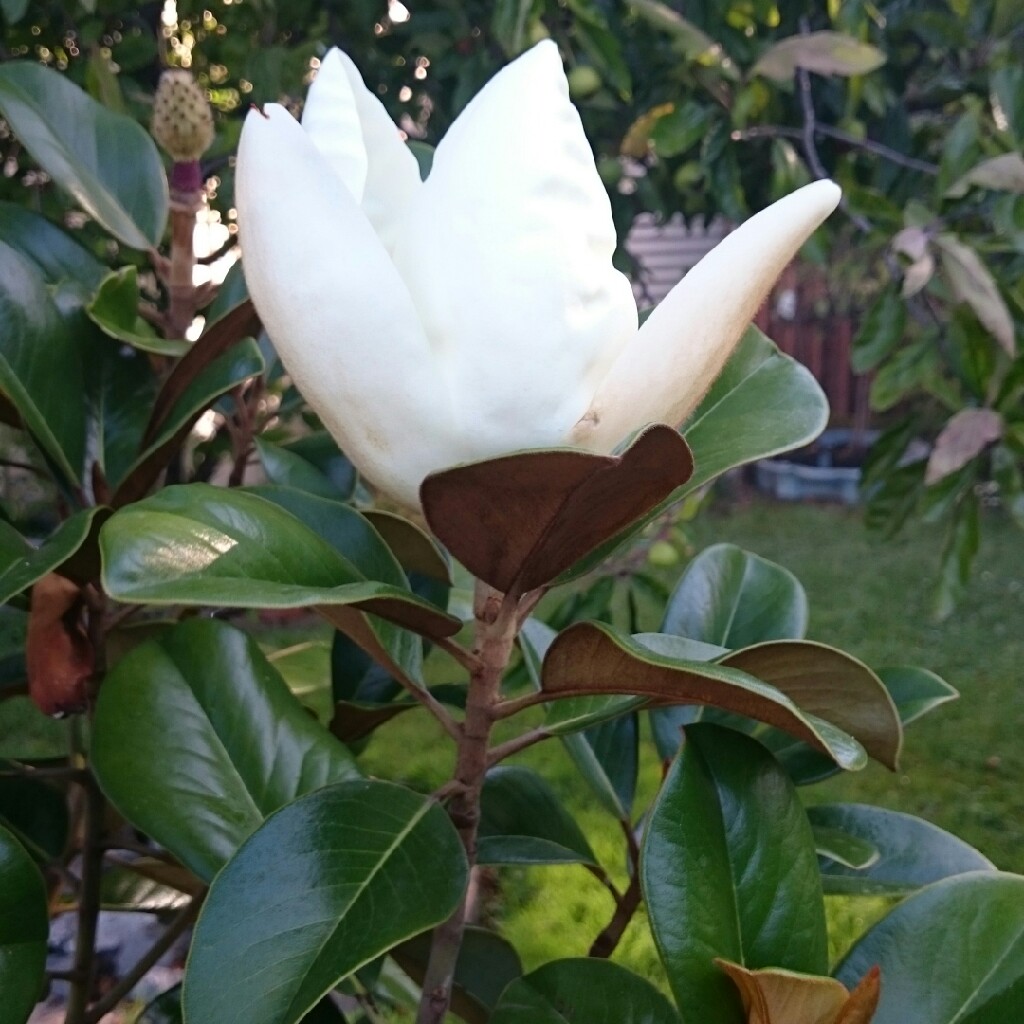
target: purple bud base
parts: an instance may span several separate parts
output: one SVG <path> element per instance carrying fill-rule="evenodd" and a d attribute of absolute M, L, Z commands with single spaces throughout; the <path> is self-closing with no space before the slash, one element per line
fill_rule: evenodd
<path fill-rule="evenodd" d="M 199 160 L 190 160 L 188 161 L 175 161 L 172 165 L 169 181 L 170 189 L 173 194 L 192 194 L 203 191 L 204 183 Z"/>

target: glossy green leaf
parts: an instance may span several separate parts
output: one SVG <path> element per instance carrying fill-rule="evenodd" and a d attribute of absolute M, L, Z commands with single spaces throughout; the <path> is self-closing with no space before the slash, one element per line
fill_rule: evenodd
<path fill-rule="evenodd" d="M 265 365 L 258 346 L 251 338 L 245 338 L 230 346 L 208 362 L 176 392 L 172 400 L 164 402 L 176 372 L 185 366 L 192 351 L 179 362 L 157 397 L 143 438 L 140 451 L 113 499 L 115 505 L 127 504 L 142 498 L 153 485 L 171 457 L 180 449 L 197 420 L 218 398 L 249 379 L 262 373 Z M 159 419 L 154 419 L 158 409 L 160 413 Z"/>
<path fill-rule="evenodd" d="M 503 994 L 489 1024 L 626 1024 L 679 1024 L 680 1018 L 668 1000 L 648 982 L 620 965 L 604 960 L 583 958 L 553 961 L 512 983 Z"/>
<path fill-rule="evenodd" d="M 260 438 L 255 439 L 256 448 L 265 472 L 270 483 L 294 488 L 334 500 L 346 500 L 351 497 L 356 483 L 356 470 L 340 451 L 330 435 L 322 431 L 286 445 L 274 445 Z"/>
<path fill-rule="evenodd" d="M 874 964 L 881 966 L 881 999 L 872 1024 L 906 1024 L 912 1020 L 935 1024 L 1007 1024 L 1020 1019 L 1024 1006 L 1024 877 L 991 872 L 959 876 L 931 885 L 895 908 L 859 940 L 838 968 L 837 978 L 849 987 Z"/>
<path fill-rule="evenodd" d="M 953 875 L 982 870 L 994 870 L 994 866 L 979 852 L 957 837 L 924 820 L 911 815 L 874 806 L 857 804 L 833 804 L 808 808 L 808 817 L 815 828 L 827 828 L 872 845 L 879 855 L 863 868 L 853 867 L 834 858 L 823 859 L 821 868 L 825 890 L 830 893 L 905 894 Z"/>
<path fill-rule="evenodd" d="M 477 860 L 482 864 L 509 864 L 598 863 L 585 836 L 544 778 L 528 768 L 516 765 L 499 765 L 488 772 L 483 786 Z"/>
<path fill-rule="evenodd" d="M 599 623 L 580 623 L 562 632 L 550 647 L 543 665 L 543 689 L 554 698 L 623 694 L 643 697 L 656 704 L 705 704 L 768 723 L 807 742 L 845 768 L 856 769 L 865 763 L 864 750 L 856 740 L 829 722 L 802 709 L 780 689 L 730 665 L 718 665 L 693 660 L 688 656 L 690 641 L 665 634 L 641 634 L 636 637 L 626 637 Z"/>
<path fill-rule="evenodd" d="M 136 1024 L 184 1024 L 182 1005 L 182 985 L 179 984 L 163 993 L 148 1004 L 137 1019 Z M 345 1024 L 346 1019 L 329 998 L 325 998 L 303 1018 L 305 1024 Z"/>
<path fill-rule="evenodd" d="M 916 666 L 880 667 L 875 671 L 888 690 L 904 726 L 917 720 L 943 704 L 959 698 L 958 691 L 933 672 Z"/>
<path fill-rule="evenodd" d="M 92 750 L 94 769 L 107 797 L 131 823 L 157 840 L 200 877 L 209 880 L 267 815 L 302 793 L 359 775 L 349 752 L 307 713 L 250 637 L 218 621 L 192 619 L 135 649 L 119 661 L 106 679 L 96 709 Z"/>
<path fill-rule="evenodd" d="M 58 860 L 62 856 L 68 839 L 69 819 L 66 794 L 42 781 L 24 777 L 0 778 L 0 825 L 12 832 L 32 855 L 42 862 Z"/>
<path fill-rule="evenodd" d="M 347 607 L 373 612 L 415 630 L 451 636 L 462 624 L 401 587 L 369 580 L 328 542 L 276 504 L 254 494 L 197 484 L 166 488 L 150 498 L 119 510 L 101 531 L 105 591 L 118 600 L 151 604 L 222 605 L 233 607 L 295 607 L 322 606 L 328 618 L 342 617 Z"/>
<path fill-rule="evenodd" d="M 42 577 L 65 565 L 81 551 L 90 537 L 109 513 L 109 509 L 91 508 L 77 513 L 63 522 L 51 536 L 38 547 L 33 547 L 12 527 L 0 521 L 0 603 L 6 602 L 29 587 Z"/>
<path fill-rule="evenodd" d="M 503 990 L 522 975 L 522 965 L 514 948 L 498 934 L 483 928 L 469 926 L 465 931 L 455 970 L 451 1011 L 469 1024 L 487 1024 Z M 431 933 L 426 932 L 411 939 L 391 951 L 391 955 L 406 973 L 418 984 L 422 985 L 431 947 Z"/>
<path fill-rule="evenodd" d="M 0 1024 L 25 1024 L 43 988 L 49 926 L 46 893 L 42 877 L 26 851 L 11 833 L 0 827 L 0 993 Z"/>
<path fill-rule="evenodd" d="M 697 725 L 686 729 L 686 740 L 651 812 L 643 847 L 640 876 L 654 936 L 674 994 L 685 1019 L 706 1024 L 742 1024 L 740 1001 L 729 979 L 712 964 L 716 956 L 753 968 L 776 967 L 813 974 L 826 973 L 828 957 L 823 899 L 812 832 L 790 779 L 757 741 L 715 726 Z"/>
<path fill-rule="evenodd" d="M 867 868 L 878 861 L 880 856 L 878 848 L 871 842 L 838 828 L 822 825 L 815 825 L 812 819 L 812 830 L 814 837 L 816 850 L 819 856 L 849 868 L 860 870 Z"/>
<path fill-rule="evenodd" d="M 124 243 L 136 249 L 146 250 L 160 243 L 168 213 L 168 191 L 162 162 L 150 135 L 132 118 L 114 113 L 93 100 L 61 72 L 27 61 L 5 63 L 0 70 L 0 110 L 19 140 L 38 163 L 63 188 L 71 194 L 83 210 Z"/>
<path fill-rule="evenodd" d="M 578 561 L 558 579 L 566 583 L 588 573 L 672 505 L 731 468 L 808 444 L 826 427 L 829 411 L 826 396 L 809 371 L 795 360 L 782 354 L 766 336 L 752 325 L 696 410 L 681 429 L 692 452 L 695 466 L 693 476 L 631 525 Z"/>
<path fill-rule="evenodd" d="M 689 492 L 731 468 L 808 444 L 824 429 L 828 418 L 828 403 L 822 390 L 808 370 L 795 360 L 782 354 L 770 340 L 755 327 L 750 327 L 734 353 L 700 405 L 683 427 L 683 433 L 695 455 L 696 471 L 684 489 Z"/>
<path fill-rule="evenodd" d="M 42 274 L 31 260 L 4 242 L 0 242 L 0 390 L 16 409 L 25 428 L 69 481 L 74 484 L 80 480 L 85 453 L 85 406 L 82 393 L 82 348 L 69 320 L 62 314 L 52 297 Z"/>
<path fill-rule="evenodd" d="M 731 544 L 719 544 L 706 549 L 690 563 L 673 592 L 666 607 L 661 632 L 675 634 L 733 649 L 775 639 L 799 639 L 805 635 L 808 621 L 808 603 L 803 587 L 792 573 L 780 566 Z"/>
<path fill-rule="evenodd" d="M 331 786 L 296 800 L 268 819 L 215 879 L 197 924 L 185 980 L 184 1001 L 186 1019 L 224 1024 L 295 1024 L 341 979 L 406 939 L 445 920 L 463 898 L 468 872 L 460 840 L 443 809 L 433 800 L 388 783 L 363 781 Z"/>
<path fill-rule="evenodd" d="M 0 202 L 0 236 L 5 242 L 35 263 L 49 285 L 55 286 L 69 279 L 81 285 L 85 294 L 90 294 L 96 289 L 107 272 L 106 267 L 65 231 L 43 216 L 14 203 Z"/>
<path fill-rule="evenodd" d="M 108 336 L 145 352 L 175 357 L 183 355 L 190 347 L 189 342 L 183 339 L 167 339 L 158 334 L 153 326 L 141 317 L 137 311 L 140 299 L 137 278 L 137 270 L 133 265 L 111 272 L 106 276 L 86 310 L 89 317 Z"/>

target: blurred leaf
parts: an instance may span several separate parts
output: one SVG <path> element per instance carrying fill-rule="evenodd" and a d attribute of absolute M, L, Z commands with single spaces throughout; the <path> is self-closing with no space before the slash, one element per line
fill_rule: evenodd
<path fill-rule="evenodd" d="M 38 998 L 42 995 L 49 929 L 46 893 L 42 877 L 23 847 L 7 830 L 0 827 L 0 990 L 4 994 L 0 1004 L 0 1024 L 25 1024 Z"/>
<path fill-rule="evenodd" d="M 92 294 L 108 271 L 91 253 L 55 224 L 40 215 L 13 203 L 0 202 L 0 235 L 5 243 L 15 249 L 35 263 L 49 285 L 55 286 L 66 280 L 70 279 L 80 284 L 86 294 Z"/>
<path fill-rule="evenodd" d="M 778 565 L 730 544 L 718 544 L 706 549 L 691 562 L 676 586 L 665 609 L 661 632 L 675 634 L 733 649 L 773 639 L 799 639 L 806 633 L 808 614 L 807 598 L 802 586 L 792 573 Z"/>
<path fill-rule="evenodd" d="M 0 0 L 0 8 L 8 25 L 13 25 L 20 21 L 24 16 L 27 10 L 29 0 Z"/>
<path fill-rule="evenodd" d="M 825 891 L 829 893 L 876 894 L 905 895 L 940 879 L 967 872 L 995 870 L 994 866 L 978 851 L 957 837 L 918 817 L 869 805 L 855 804 L 824 804 L 808 808 L 807 814 L 814 829 L 825 829 L 871 845 L 878 855 L 862 867 L 854 867 L 835 858 L 823 857 L 821 869 Z"/>
<path fill-rule="evenodd" d="M 1024 195 L 1024 158 L 1017 151 L 982 160 L 951 186 L 947 189 L 946 196 L 957 197 L 965 195 L 971 186 L 1015 193 Z"/>
<path fill-rule="evenodd" d="M 24 426 L 71 484 L 80 482 L 85 452 L 85 409 L 81 386 L 83 359 L 82 348 L 69 320 L 63 316 L 54 301 L 36 264 L 0 240 L 0 389 L 15 408 Z M 11 65 L 0 65 L 0 77 L 5 69 Z"/>
<path fill-rule="evenodd" d="M 471 573 L 503 593 L 523 593 L 547 583 L 645 514 L 690 477 L 693 466 L 688 446 L 674 429 L 656 424 L 642 431 L 619 456 L 603 456 L 572 449 L 533 450 L 468 464 L 428 475 L 421 488 L 424 513 L 435 534 Z"/>
<path fill-rule="evenodd" d="M 160 243 L 168 215 L 168 189 L 162 162 L 150 135 L 134 120 L 104 108 L 59 72 L 35 63 L 14 61 L 0 66 L 0 111 L 22 144 L 46 172 L 71 195 L 87 214 L 128 246 L 145 251 Z"/>
<path fill-rule="evenodd" d="M 655 28 L 665 32 L 672 38 L 675 48 L 686 58 L 704 63 L 721 65 L 724 72 L 732 78 L 738 77 L 735 69 L 721 46 L 692 22 L 685 19 L 675 9 L 659 0 L 627 0 L 628 6 L 638 15 Z"/>
<path fill-rule="evenodd" d="M 488 771 L 481 796 L 481 815 L 477 858 L 479 864 L 510 864 L 597 863 L 594 853 L 575 821 L 562 805 L 544 778 L 526 767 L 515 765 L 500 765 Z"/>
<path fill-rule="evenodd" d="M 734 668 L 674 656 L 672 652 L 680 639 L 663 634 L 642 634 L 634 639 L 614 633 L 609 627 L 594 623 L 579 623 L 562 632 L 553 642 L 543 664 L 543 690 L 553 698 L 617 694 L 641 695 L 659 704 L 706 704 L 769 723 L 807 742 L 845 768 L 854 770 L 864 765 L 864 751 L 856 741 L 829 722 L 805 712 L 778 689 Z"/>
<path fill-rule="evenodd" d="M 350 753 L 307 713 L 252 639 L 224 623 L 193 618 L 127 654 L 106 677 L 96 709 L 91 753 L 97 777 L 110 801 L 136 827 L 150 835 L 204 880 L 210 880 L 246 838 L 268 815 L 301 794 L 359 775 Z"/>
<path fill-rule="evenodd" d="M 726 976 L 716 969 L 711 958 L 720 957 L 755 968 L 775 967 L 815 974 L 826 973 L 828 960 L 824 907 L 812 833 L 792 782 L 759 743 L 731 731 L 706 724 L 687 728 L 686 739 L 651 812 L 643 845 L 641 880 L 656 944 L 679 1007 L 700 1007 L 702 1024 L 737 1024 L 742 1020 L 739 997 Z M 686 822 L 701 822 L 701 828 L 686 827 Z"/>
<path fill-rule="evenodd" d="M 582 958 L 552 961 L 509 985 L 502 995 L 489 1024 L 599 1024 L 604 1021 L 619 1024 L 680 1024 L 680 1017 L 666 998 L 647 981 L 623 967 L 607 960 Z"/>
<path fill-rule="evenodd" d="M 942 267 L 948 279 L 952 292 L 957 299 L 968 304 L 1010 357 L 1015 353 L 1014 325 L 1012 317 L 1000 293 L 997 283 L 974 249 L 948 233 L 937 236 L 936 243 L 942 255 Z"/>
<path fill-rule="evenodd" d="M 153 913 L 165 913 L 181 909 L 189 903 L 191 898 L 187 893 L 144 876 L 126 866 L 106 866 L 101 882 L 100 903 L 104 910 L 118 912 Z"/>
<path fill-rule="evenodd" d="M 653 144 L 655 153 L 662 158 L 671 158 L 682 154 L 701 141 L 710 119 L 710 115 L 706 108 L 692 100 L 681 105 L 673 107 L 671 111 L 655 121 L 650 132 L 650 139 Z"/>
<path fill-rule="evenodd" d="M 828 31 L 820 31 L 788 37 L 769 47 L 750 70 L 750 76 L 761 75 L 780 81 L 790 81 L 798 67 L 822 75 L 854 76 L 866 74 L 886 64 L 886 56 L 881 50 L 843 33 Z"/>
<path fill-rule="evenodd" d="M 898 710 L 901 720 L 905 726 L 924 716 L 939 706 L 959 697 L 958 691 L 933 672 L 916 666 L 881 667 L 875 671 L 888 690 Z"/>
<path fill-rule="evenodd" d="M 246 842 L 213 883 L 198 921 L 183 994 L 186 1018 L 205 1021 L 258 1020 L 263 1024 L 295 1024 L 341 979 L 399 943 L 445 920 L 463 898 L 468 872 L 459 837 L 438 802 L 391 784 L 376 781 L 335 784 L 299 799 L 277 812 Z"/>
<path fill-rule="evenodd" d="M 934 604 L 936 619 L 941 620 L 952 614 L 963 599 L 970 579 L 971 568 L 977 553 L 980 541 L 980 513 L 978 496 L 972 491 L 959 501 L 948 530 L 946 544 L 943 550 L 939 581 Z"/>
<path fill-rule="evenodd" d="M 877 862 L 880 856 L 878 848 L 869 841 L 838 828 L 814 823 L 813 816 L 811 822 L 816 851 L 819 856 L 847 868 L 862 870 Z"/>
<path fill-rule="evenodd" d="M 935 1024 L 1007 1024 L 1019 1014 L 1024 983 L 1024 877 L 983 872 L 952 878 L 933 884 L 896 907 L 857 942 L 836 971 L 838 979 L 849 985 L 876 964 L 881 968 L 883 982 L 880 1004 L 871 1024 L 903 1024 L 914 1019 Z"/>
<path fill-rule="evenodd" d="M 851 365 L 854 373 L 863 374 L 877 366 L 894 350 L 903 338 L 906 324 L 906 308 L 902 297 L 892 288 L 887 288 L 867 312 L 852 342 Z"/>
<path fill-rule="evenodd" d="M 92 300 L 85 308 L 89 318 L 109 336 L 137 348 L 142 351 L 165 356 L 181 356 L 190 349 L 190 343 L 182 339 L 166 339 L 156 333 L 156 329 L 138 314 L 140 300 L 136 267 L 129 266 L 111 272 L 106 276 Z"/>
<path fill-rule="evenodd" d="M 1003 437 L 1004 426 L 1002 417 L 994 410 L 982 408 L 968 408 L 962 410 L 949 419 L 937 437 L 928 460 L 925 476 L 925 485 L 931 485 L 960 469 L 983 451 L 986 447 Z"/>

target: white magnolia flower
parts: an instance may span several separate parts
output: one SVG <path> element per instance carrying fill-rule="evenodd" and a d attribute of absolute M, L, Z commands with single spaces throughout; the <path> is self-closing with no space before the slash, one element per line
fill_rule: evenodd
<path fill-rule="evenodd" d="M 348 57 L 336 49 L 328 53 L 310 90 L 300 126 L 279 104 L 249 114 L 240 145 L 236 185 L 246 279 L 257 309 L 291 377 L 355 465 L 383 491 L 409 507 L 418 506 L 418 486 L 430 471 L 519 449 L 568 445 L 608 453 L 632 431 L 650 422 L 680 423 L 699 402 L 783 267 L 839 201 L 839 188 L 829 181 L 806 186 L 750 219 L 693 268 L 640 329 L 629 282 L 611 264 L 615 238 L 609 203 L 567 86 L 556 44 L 545 40 L 500 71 L 460 114 L 436 150 L 429 178 L 421 183 L 416 160 Z"/>

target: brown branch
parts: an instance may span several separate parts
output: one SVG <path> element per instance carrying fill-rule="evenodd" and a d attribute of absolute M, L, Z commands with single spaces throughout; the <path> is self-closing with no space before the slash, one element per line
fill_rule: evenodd
<path fill-rule="evenodd" d="M 461 666 L 471 673 L 479 669 L 479 659 L 469 650 L 463 647 L 452 638 L 440 637 L 431 639 L 431 643 L 436 647 L 446 652 Z"/>
<path fill-rule="evenodd" d="M 492 748 L 488 753 L 488 768 L 489 768 L 543 740 L 550 738 L 551 734 L 545 727 L 538 727 L 510 740 Z"/>
<path fill-rule="evenodd" d="M 84 1017 L 84 1024 L 97 1024 L 105 1014 L 115 1009 L 118 1005 L 171 948 L 177 940 L 195 920 L 202 901 L 198 896 L 178 913 L 159 938 L 123 978 L 98 1000 L 94 1003 Z"/>
<path fill-rule="evenodd" d="M 631 869 L 631 875 L 628 887 L 621 897 L 616 898 L 616 907 L 610 922 L 595 939 L 589 951 L 589 956 L 596 958 L 609 958 L 620 941 L 642 900 L 642 894 L 640 882 L 640 850 L 629 821 L 619 821 L 626 839 Z"/>
<path fill-rule="evenodd" d="M 544 691 L 534 691 L 519 697 L 501 701 L 494 709 L 495 719 L 502 720 L 511 717 L 526 709 L 551 700 L 551 696 Z"/>
<path fill-rule="evenodd" d="M 488 743 L 495 720 L 502 679 L 512 653 L 517 623 L 517 603 L 478 581 L 474 600 L 475 630 L 474 654 L 480 665 L 471 675 L 450 801 L 446 809 L 460 836 L 470 870 L 475 866 L 481 794 L 488 763 Z M 445 1019 L 451 999 L 455 971 L 466 923 L 466 895 L 456 911 L 434 931 L 415 1024 L 441 1024 Z"/>

